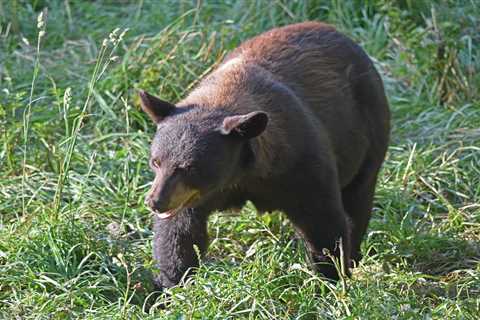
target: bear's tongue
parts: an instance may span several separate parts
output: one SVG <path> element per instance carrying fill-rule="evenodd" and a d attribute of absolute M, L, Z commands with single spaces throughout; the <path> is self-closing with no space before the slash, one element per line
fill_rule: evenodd
<path fill-rule="evenodd" d="M 158 212 L 157 215 L 160 219 L 166 219 L 170 218 L 176 214 L 177 212 L 177 210 L 175 209 L 170 210 L 165 212 Z"/>

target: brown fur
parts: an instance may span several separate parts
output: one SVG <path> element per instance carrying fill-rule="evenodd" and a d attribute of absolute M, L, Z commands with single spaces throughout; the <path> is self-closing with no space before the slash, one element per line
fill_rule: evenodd
<path fill-rule="evenodd" d="M 234 113 L 243 113 L 260 109 L 271 111 L 269 129 L 258 140 L 259 147 L 257 151 L 266 160 L 257 162 L 264 167 L 258 169 L 258 173 L 265 174 L 270 170 L 264 166 L 273 164 L 274 150 L 279 154 L 288 153 L 288 146 L 278 146 L 279 142 L 288 141 L 285 130 L 288 126 L 282 116 L 276 117 L 273 109 L 288 108 L 284 102 L 275 104 L 274 99 L 281 100 L 275 93 L 265 96 L 265 92 L 255 94 L 258 85 L 266 79 L 270 79 L 284 85 L 286 90 L 291 91 L 292 95 L 286 99 L 301 100 L 302 110 L 297 110 L 306 114 L 313 121 L 317 116 L 330 133 L 330 137 L 336 140 L 333 144 L 339 165 L 343 167 L 353 167 L 343 163 L 342 159 L 351 159 L 352 156 L 362 158 L 369 142 L 365 137 L 368 125 L 360 114 L 369 110 L 355 110 L 355 102 L 351 87 L 366 78 L 376 86 L 375 90 L 383 90 L 380 78 L 366 56 L 362 57 L 363 62 L 368 62 L 367 66 L 358 66 L 356 71 L 351 63 L 357 59 L 356 53 L 362 53 L 360 49 L 329 25 L 316 22 L 305 22 L 269 31 L 244 43 L 229 55 L 216 71 L 209 76 L 184 100 L 180 102 L 178 106 L 193 104 L 208 108 L 227 108 Z M 389 114 L 387 108 L 374 117 L 381 121 L 384 133 L 389 131 Z M 346 185 L 359 168 L 354 166 L 351 170 L 340 170 L 342 186 Z M 338 146 L 349 144 L 351 150 L 343 150 Z M 388 139 L 388 134 L 378 143 L 384 145 Z M 356 113 L 357 122 L 353 122 L 352 113 Z M 278 145 L 274 148 L 270 147 L 273 142 Z M 340 121 L 342 126 L 337 126 Z"/>
<path fill-rule="evenodd" d="M 176 284 L 182 272 L 198 263 L 188 247 L 194 243 L 206 249 L 206 218 L 211 210 L 222 210 L 240 205 L 246 200 L 252 200 L 261 211 L 283 210 L 305 240 L 313 261 L 320 272 L 330 278 L 338 277 L 332 266 L 321 264 L 329 261 L 321 251 L 326 248 L 339 257 L 337 240 L 342 237 L 347 265 L 351 257 L 355 260 L 360 259 L 360 242 L 369 222 L 377 175 L 384 158 L 389 138 L 389 112 L 382 82 L 371 61 L 361 48 L 331 26 L 316 22 L 306 22 L 271 30 L 245 42 L 232 52 L 218 68 L 202 81 L 185 99 L 178 103 L 171 121 L 194 123 L 200 132 L 207 134 L 216 126 L 220 126 L 216 119 L 255 112 L 267 113 L 269 121 L 263 133 L 230 150 L 240 157 L 245 157 L 243 146 L 252 151 L 254 160 L 250 167 L 234 167 L 224 179 L 214 182 L 220 187 L 193 206 L 194 213 L 187 210 L 169 221 L 156 220 L 156 258 L 167 261 L 173 255 L 172 263 L 162 262 L 159 267 L 165 275 L 158 280 L 161 286 Z M 173 245 L 161 234 L 180 232 L 184 236 Z M 213 140 L 201 139 L 199 132 L 194 140 L 213 147 Z M 223 159 L 214 166 L 238 161 Z M 153 208 L 162 200 L 158 197 L 150 202 Z M 193 145 L 185 145 L 191 152 L 196 150 Z M 153 159 L 157 147 L 152 146 Z M 176 270 L 171 264 L 179 266 Z"/>

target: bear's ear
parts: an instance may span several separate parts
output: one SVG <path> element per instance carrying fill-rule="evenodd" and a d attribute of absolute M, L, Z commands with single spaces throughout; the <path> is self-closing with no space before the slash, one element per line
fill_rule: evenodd
<path fill-rule="evenodd" d="M 162 100 L 142 90 L 139 90 L 139 95 L 141 102 L 141 107 L 149 116 L 156 124 L 160 122 L 174 111 L 176 107 L 172 104 L 168 102 Z"/>
<path fill-rule="evenodd" d="M 223 121 L 223 123 L 220 129 L 220 132 L 225 135 L 233 135 L 248 139 L 254 138 L 262 133 L 266 128 L 268 121 L 268 117 L 267 113 L 259 111 L 255 111 L 244 115 L 239 115 L 226 117 Z"/>

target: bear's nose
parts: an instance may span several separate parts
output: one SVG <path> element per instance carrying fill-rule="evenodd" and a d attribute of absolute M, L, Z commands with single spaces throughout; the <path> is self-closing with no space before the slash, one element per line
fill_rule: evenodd
<path fill-rule="evenodd" d="M 150 192 L 145 198 L 144 202 L 146 206 L 153 210 L 155 210 L 159 209 L 158 206 L 158 201 L 155 200 L 155 196 L 154 198 Z"/>
<path fill-rule="evenodd" d="M 156 211 L 160 211 L 165 210 L 165 206 L 166 200 L 165 202 L 164 197 L 162 197 L 159 195 L 152 194 L 152 192 L 150 192 L 145 198 L 145 202 L 144 200 L 145 205 L 151 209 Z"/>

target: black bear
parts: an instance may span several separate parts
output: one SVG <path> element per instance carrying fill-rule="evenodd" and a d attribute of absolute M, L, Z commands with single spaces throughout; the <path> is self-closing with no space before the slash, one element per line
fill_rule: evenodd
<path fill-rule="evenodd" d="M 145 203 L 155 212 L 153 254 L 160 270 L 155 282 L 161 288 L 176 285 L 187 271 L 199 264 L 194 245 L 203 253 L 207 250 L 207 218 L 212 211 L 240 207 L 250 199 L 260 211 L 282 210 L 305 241 L 313 266 L 326 278 L 338 279 L 338 273 L 324 249 L 340 259 L 346 267 L 361 258 L 360 245 L 371 215 L 373 197 L 378 173 L 386 153 L 389 137 L 389 109 L 381 78 L 366 53 L 350 39 L 329 25 L 317 22 L 307 22 L 273 29 L 245 42 L 238 47 L 183 100 L 174 105 L 140 90 L 141 106 L 158 127 L 152 143 L 150 165 L 156 175 Z M 339 242 L 343 244 L 343 255 L 340 254 Z"/>

